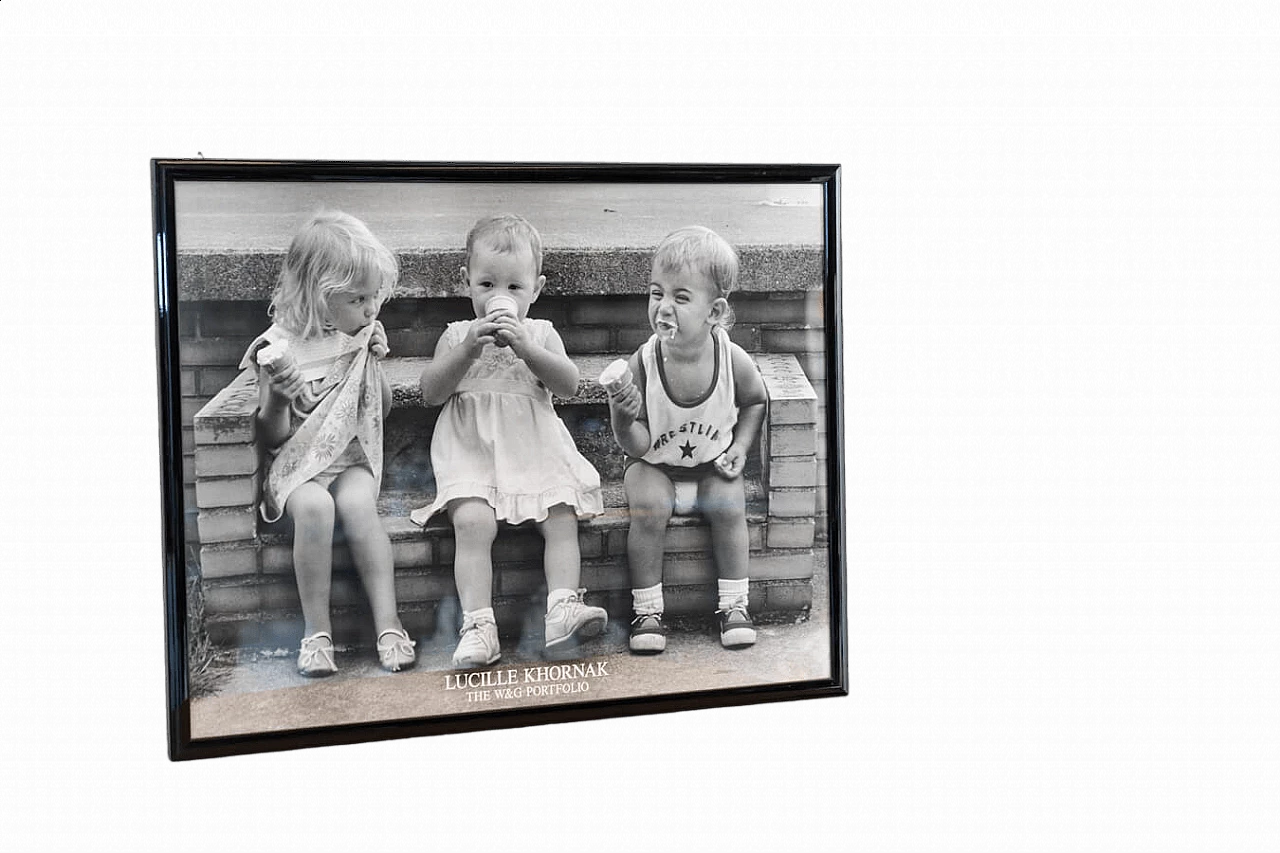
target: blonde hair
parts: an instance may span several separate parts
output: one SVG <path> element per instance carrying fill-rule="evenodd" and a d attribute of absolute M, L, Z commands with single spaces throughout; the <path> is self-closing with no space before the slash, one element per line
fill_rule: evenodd
<path fill-rule="evenodd" d="M 370 279 L 378 282 L 378 306 L 393 296 L 399 273 L 397 257 L 372 234 L 364 223 L 354 217 L 338 211 L 323 211 L 311 217 L 296 233 L 286 254 L 268 312 L 275 322 L 290 332 L 304 338 L 320 335 L 333 326 L 326 299 L 334 294 L 354 289 Z"/>
<path fill-rule="evenodd" d="M 464 263 L 469 269 L 474 246 L 478 242 L 483 241 L 497 252 L 506 253 L 514 252 L 520 244 L 527 245 L 532 253 L 535 266 L 534 277 L 541 276 L 543 257 L 543 246 L 539 232 L 524 218 L 516 214 L 501 214 L 483 218 L 475 223 L 467 234 Z"/>
<path fill-rule="evenodd" d="M 672 272 L 688 269 L 701 273 L 716 287 L 718 296 L 727 299 L 736 287 L 739 269 L 739 263 L 736 251 L 725 239 L 711 229 L 700 226 L 688 226 L 669 233 L 661 242 L 655 253 L 652 266 L 656 269 Z M 733 316 L 731 307 L 726 310 L 720 324 L 726 329 L 732 326 Z"/>

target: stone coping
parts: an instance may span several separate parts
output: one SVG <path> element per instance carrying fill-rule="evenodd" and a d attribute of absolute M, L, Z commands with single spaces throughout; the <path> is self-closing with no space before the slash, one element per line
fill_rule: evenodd
<path fill-rule="evenodd" d="M 233 301 L 270 299 L 283 257 L 283 251 L 204 250 L 178 252 L 178 299 L 186 301 L 209 300 Z M 641 295 L 649 278 L 653 247 L 618 247 L 559 249 L 547 248 L 543 272 L 547 279 L 544 296 L 588 295 Z M 788 244 L 766 245 L 739 245 L 740 270 L 738 292 L 760 293 L 820 291 L 823 287 L 825 258 L 822 246 Z M 401 274 L 397 297 L 451 297 L 460 295 L 459 272 L 464 256 L 460 250 L 408 249 L 399 251 Z"/>

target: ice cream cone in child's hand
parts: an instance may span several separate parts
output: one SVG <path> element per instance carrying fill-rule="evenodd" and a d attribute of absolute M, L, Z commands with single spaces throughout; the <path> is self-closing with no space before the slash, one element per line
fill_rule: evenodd
<path fill-rule="evenodd" d="M 255 356 L 257 363 L 271 374 L 276 375 L 282 373 L 292 358 L 288 350 L 288 341 L 280 341 L 268 344 L 259 349 Z"/>
<path fill-rule="evenodd" d="M 609 364 L 600 374 L 597 381 L 605 390 L 610 397 L 615 396 L 633 383 L 633 376 L 627 361 L 623 359 L 617 359 Z"/>

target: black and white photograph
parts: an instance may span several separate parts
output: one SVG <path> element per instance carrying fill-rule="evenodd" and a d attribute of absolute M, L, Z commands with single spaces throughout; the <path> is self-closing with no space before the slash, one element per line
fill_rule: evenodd
<path fill-rule="evenodd" d="M 697 702 L 832 695 L 846 692 L 839 536 L 839 377 L 837 166 L 631 168 L 587 165 L 156 162 L 159 336 L 177 345 L 160 353 L 161 394 L 170 422 L 172 564 L 171 661 L 174 758 L 373 737 L 367 724 L 393 721 L 428 732 L 483 726 L 486 713 L 522 725 L 521 709 L 603 715 L 627 700 L 629 714 Z"/>

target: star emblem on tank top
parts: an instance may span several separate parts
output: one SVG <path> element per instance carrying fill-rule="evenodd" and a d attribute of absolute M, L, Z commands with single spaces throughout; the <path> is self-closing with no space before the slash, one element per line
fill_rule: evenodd
<path fill-rule="evenodd" d="M 691 445 L 687 440 L 685 444 L 680 446 L 681 454 L 682 454 L 681 458 L 693 458 L 693 454 L 695 447 Z"/>

